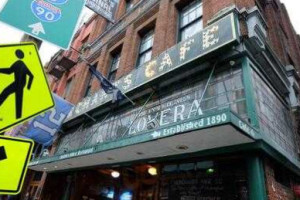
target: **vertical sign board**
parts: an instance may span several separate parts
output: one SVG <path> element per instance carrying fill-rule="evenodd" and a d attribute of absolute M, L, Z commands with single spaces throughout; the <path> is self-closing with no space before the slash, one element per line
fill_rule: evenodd
<path fill-rule="evenodd" d="M 80 14 L 85 4 L 85 0 L 15 0 L 9 0 L 6 4 L 3 9 L 0 13 L 0 21 L 19 29 L 34 37 L 47 41 L 64 49 L 68 49 L 75 31 L 76 26 L 78 22 Z"/>
<path fill-rule="evenodd" d="M 33 148 L 33 140 L 28 140 L 4 136 L 0 136 L 0 194 L 13 194 L 13 195 L 17 194 L 21 191 L 24 180 L 27 170 L 29 160 L 30 160 Z"/>
<path fill-rule="evenodd" d="M 118 4 L 118 0 L 87 0 L 86 5 L 86 7 L 90 8 L 91 10 L 100 15 L 108 20 L 112 22 L 114 22 L 114 18 L 117 8 Z"/>
<path fill-rule="evenodd" d="M 54 94 L 53 95 L 53 96 L 55 100 L 55 107 L 49 111 L 36 117 L 36 118 L 32 120 L 26 132 L 23 136 L 33 139 L 34 141 L 47 147 L 51 145 L 55 139 L 55 137 L 61 126 L 63 122 L 67 116 L 73 105 L 58 96 Z"/>
<path fill-rule="evenodd" d="M 36 46 L 32 43 L 21 43 L 23 44 L 0 45 L 0 119 L 0 132 L 2 132 L 9 128 L 27 120 L 54 107 L 54 102 L 38 53 Z"/>

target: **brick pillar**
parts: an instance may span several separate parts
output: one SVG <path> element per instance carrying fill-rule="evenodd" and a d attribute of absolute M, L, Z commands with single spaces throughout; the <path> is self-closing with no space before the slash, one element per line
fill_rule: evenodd
<path fill-rule="evenodd" d="M 123 75 L 131 71 L 135 66 L 138 48 L 139 42 L 140 40 L 138 34 L 135 32 L 134 27 L 133 25 L 130 25 L 127 30 L 126 33 L 122 50 L 122 54 L 120 60 L 120 64 L 119 69 L 117 73 L 117 79 Z"/>
<path fill-rule="evenodd" d="M 178 25 L 178 13 L 177 9 L 173 3 L 172 5 L 170 5 L 168 9 L 169 9 L 168 22 L 166 26 L 167 26 L 166 41 L 166 49 L 167 49 L 173 46 L 177 43 L 177 39 Z"/>
<path fill-rule="evenodd" d="M 57 94 L 60 96 L 63 96 L 65 89 L 66 84 L 68 75 L 66 74 L 68 73 L 64 73 L 60 80 L 59 81 L 57 90 Z"/>
<path fill-rule="evenodd" d="M 212 17 L 222 9 L 235 4 L 235 0 L 221 0 L 223 1 L 217 0 L 203 0 L 203 22 L 205 27 L 208 21 L 208 20 L 212 19 Z"/>
<path fill-rule="evenodd" d="M 281 38 L 279 25 L 278 22 L 278 10 L 277 12 L 273 9 L 275 9 L 273 3 L 268 3 L 265 9 L 266 19 L 269 26 L 268 29 L 268 37 L 272 47 L 278 57 L 281 61 L 281 62 L 286 63 L 286 57 L 285 52 L 282 45 L 281 40 L 278 39 Z"/>
<path fill-rule="evenodd" d="M 89 74 L 89 72 L 88 68 L 84 62 L 82 62 L 78 64 L 78 70 L 75 75 L 73 79 L 74 82 L 72 83 L 70 95 L 69 101 L 74 103 L 76 104 L 80 101 L 82 100 L 84 91 L 85 91 L 87 82 L 87 78 Z"/>
<path fill-rule="evenodd" d="M 124 14 L 126 9 L 126 0 L 120 0 L 119 3 L 118 8 L 116 14 L 116 20 L 120 19 Z"/>
<path fill-rule="evenodd" d="M 99 16 L 98 16 L 93 20 L 95 20 L 93 28 L 90 34 L 89 41 L 90 42 L 94 41 L 95 39 L 105 31 L 107 23 L 107 21 L 103 18 Z"/>
<path fill-rule="evenodd" d="M 103 72 L 105 72 L 105 68 L 107 68 L 107 56 L 108 52 L 107 54 L 108 48 L 106 44 L 104 47 L 102 47 L 100 55 L 98 59 L 97 59 L 98 61 L 97 70 L 101 72 L 105 77 L 106 75 L 107 74 Z M 93 93 L 99 90 L 100 88 L 100 84 L 98 79 L 94 78 L 92 82 L 92 88 L 91 88 Z"/>
<path fill-rule="evenodd" d="M 169 9 L 171 6 L 171 2 L 170 4 L 169 0 L 163 0 L 160 2 L 160 6 L 156 22 L 155 32 L 154 37 L 154 41 L 153 48 L 152 57 L 155 57 L 161 53 L 166 49 L 166 42 L 167 32 L 168 24 L 169 20 L 167 20 L 169 16 Z"/>

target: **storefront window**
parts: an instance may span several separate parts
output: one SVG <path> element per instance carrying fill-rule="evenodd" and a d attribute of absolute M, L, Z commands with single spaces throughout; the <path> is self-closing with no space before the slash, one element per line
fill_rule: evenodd
<path fill-rule="evenodd" d="M 203 162 L 188 163 L 173 165 L 164 165 L 161 178 L 159 199 L 170 200 L 204 200 L 208 199 L 219 200 L 248 200 L 248 193 L 246 177 L 245 166 L 241 165 L 241 163 L 237 161 L 229 162 L 223 162 L 205 161 Z"/>
<path fill-rule="evenodd" d="M 209 85 L 201 102 L 200 101 L 206 84 L 208 80 L 209 72 L 196 79 L 186 81 L 181 83 L 181 85 L 174 85 L 169 87 L 167 92 L 163 93 L 157 98 L 148 104 L 140 114 L 138 118 L 135 117 L 140 110 L 140 107 L 123 112 L 117 112 L 110 115 L 113 115 L 103 122 L 99 122 L 91 126 L 83 127 L 72 133 L 62 137 L 58 146 L 57 154 L 62 154 L 65 150 L 69 151 L 91 145 L 90 146 L 120 139 L 125 137 L 142 134 L 150 130 L 154 130 L 161 127 L 169 126 L 180 123 L 206 115 L 224 110 L 231 110 L 247 121 L 248 117 L 246 110 L 246 101 L 242 76 L 242 70 L 238 67 L 231 69 L 227 67 L 217 71 L 209 83 Z"/>
<path fill-rule="evenodd" d="M 157 164 L 143 164 L 131 165 L 115 168 L 96 168 L 72 172 L 72 176 L 70 173 L 50 174 L 47 183 L 47 187 L 43 193 L 43 199 L 62 199 L 66 200 L 72 198 L 78 200 L 248 200 L 248 191 L 246 175 L 246 169 L 243 160 L 237 159 L 223 159 L 221 160 L 213 160 L 203 161 L 191 160 Z M 58 189 L 53 194 L 53 188 L 58 184 L 65 186 Z M 121 174 L 117 177 L 113 177 L 111 173 L 117 171 Z"/>
<path fill-rule="evenodd" d="M 293 131 L 292 119 L 286 102 L 276 94 L 275 90 L 273 90 L 253 69 L 252 73 L 255 95 L 255 99 L 260 125 L 262 131 L 267 137 L 275 142 L 280 146 L 287 152 L 295 158 L 298 158 L 297 153 L 297 146 L 295 142 L 295 135 Z"/>

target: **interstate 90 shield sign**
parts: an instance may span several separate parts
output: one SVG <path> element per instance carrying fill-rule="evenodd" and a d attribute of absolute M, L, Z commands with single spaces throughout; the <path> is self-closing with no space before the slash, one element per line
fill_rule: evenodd
<path fill-rule="evenodd" d="M 0 11 L 0 21 L 12 26 L 23 31 L 32 36 L 47 41 L 60 47 L 64 49 L 68 49 L 76 28 L 80 15 L 85 3 L 85 0 L 17 0 L 9 0 L 4 7 L 2 11 Z"/>

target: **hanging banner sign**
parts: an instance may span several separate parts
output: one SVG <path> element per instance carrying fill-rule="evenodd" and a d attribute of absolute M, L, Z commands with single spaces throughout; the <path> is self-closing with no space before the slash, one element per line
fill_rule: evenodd
<path fill-rule="evenodd" d="M 118 4 L 118 0 L 87 0 L 86 5 L 86 7 L 90 8 L 91 10 L 100 15 L 108 20 L 112 22 L 114 22 L 114 18 L 117 8 Z"/>
<path fill-rule="evenodd" d="M 33 120 L 31 122 L 26 132 L 23 136 L 32 139 L 36 142 L 43 145 L 44 146 L 50 146 L 53 142 L 57 133 L 66 117 L 73 106 L 68 102 L 58 96 L 54 94 L 53 95 L 55 102 L 55 107 L 51 110 L 43 114 L 38 116 Z"/>
<path fill-rule="evenodd" d="M 72 40 L 79 18 L 81 12 L 85 4 L 85 0 L 15 0 L 9 0 L 6 4 L 3 9 L 0 13 L 0 21 L 12 26 L 36 38 L 47 41 L 64 49 L 68 49 Z"/>

